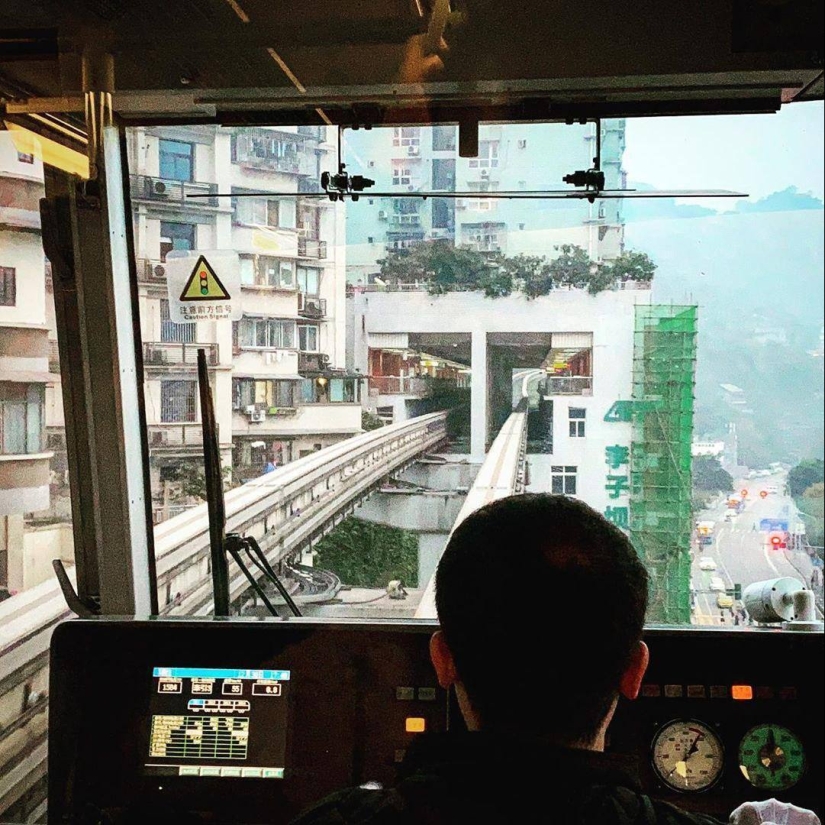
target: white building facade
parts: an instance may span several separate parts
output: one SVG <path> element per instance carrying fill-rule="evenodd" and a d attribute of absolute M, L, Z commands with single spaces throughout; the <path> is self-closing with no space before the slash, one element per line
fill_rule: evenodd
<path fill-rule="evenodd" d="M 471 460 L 480 462 L 512 400 L 513 369 L 528 367 L 550 370 L 540 392 L 552 428 L 549 451 L 530 455 L 530 490 L 565 493 L 577 496 L 602 512 L 629 506 L 629 454 L 632 424 L 615 415 L 616 402 L 632 400 L 635 306 L 651 302 L 649 284 L 642 288 L 609 290 L 593 296 L 582 290 L 558 290 L 532 301 L 518 295 L 495 299 L 468 292 L 431 296 L 424 292 L 392 292 L 356 290 L 352 298 L 354 363 L 365 369 L 373 348 L 393 339 L 400 346 L 410 338 L 466 357 L 471 373 Z M 552 376 L 553 359 L 562 357 L 576 375 Z M 526 351 L 533 352 L 531 363 L 524 360 Z"/>
<path fill-rule="evenodd" d="M 155 505 L 161 519 L 174 514 L 165 482 L 178 478 L 182 461 L 198 464 L 202 442 L 196 374 L 196 348 L 206 348 L 224 464 L 233 468 L 233 479 L 240 482 L 361 431 L 360 380 L 345 371 L 345 254 L 343 208 L 324 199 L 298 195 L 317 193 L 320 169 L 331 168 L 336 154 L 334 132 L 324 127 L 262 128 L 199 127 L 130 128 L 128 141 L 146 383 L 145 392 Z M 175 324 L 170 319 L 165 263 L 171 250 L 234 250 L 240 257 L 242 320 Z"/>

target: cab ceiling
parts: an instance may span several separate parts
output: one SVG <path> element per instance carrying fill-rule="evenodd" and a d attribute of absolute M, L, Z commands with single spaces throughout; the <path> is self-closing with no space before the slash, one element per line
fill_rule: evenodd
<path fill-rule="evenodd" d="M 144 122 L 321 123 L 364 125 L 472 120 L 563 120 L 583 117 L 775 111 L 783 101 L 823 98 L 822 58 L 823 3 L 817 0 L 636 0 L 632 3 L 555 0 L 453 0 L 442 70 L 412 82 L 398 73 L 406 57 L 428 30 L 433 0 L 281 0 L 30 0 L 0 0 L 0 96 L 13 110 L 78 112 L 82 89 L 81 54 L 91 46 L 114 54 L 114 106 L 121 118 Z"/>

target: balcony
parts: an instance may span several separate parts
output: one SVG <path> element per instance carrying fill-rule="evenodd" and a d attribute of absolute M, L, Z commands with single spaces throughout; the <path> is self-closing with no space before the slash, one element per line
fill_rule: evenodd
<path fill-rule="evenodd" d="M 136 262 L 137 276 L 139 282 L 144 283 L 157 283 L 165 286 L 166 282 L 166 268 L 165 263 L 157 259 L 152 259 L 138 258 Z"/>
<path fill-rule="evenodd" d="M 298 371 L 302 376 L 308 373 L 321 373 L 329 370 L 329 356 L 325 353 L 298 352 Z"/>
<path fill-rule="evenodd" d="M 308 238 L 303 236 L 298 236 L 298 256 L 324 260 L 327 256 L 327 242 L 325 241 Z"/>
<path fill-rule="evenodd" d="M 219 186 L 215 183 L 194 182 L 171 180 L 158 177 L 143 175 L 130 175 L 131 198 L 136 201 L 147 201 L 157 204 L 167 204 L 177 206 L 196 207 L 209 207 L 216 208 L 219 204 L 216 196 Z"/>
<path fill-rule="evenodd" d="M 592 395 L 592 376 L 548 376 L 544 383 L 544 395 L 547 396 L 588 396 Z"/>
<path fill-rule="evenodd" d="M 309 137 L 267 128 L 248 128 L 232 137 L 232 162 L 242 167 L 258 170 L 271 171 L 297 175 L 311 175 L 314 171 L 313 167 L 315 159 L 314 152 L 310 153 L 305 147 Z"/>
<path fill-rule="evenodd" d="M 183 423 L 171 422 L 173 423 L 149 424 L 148 428 L 149 450 L 169 449 L 176 450 L 200 449 L 203 443 L 202 432 L 202 426 L 200 422 L 187 422 Z M 220 434 L 218 430 L 218 439 L 220 442 Z"/>
<path fill-rule="evenodd" d="M 428 378 L 401 376 L 370 376 L 368 380 L 369 396 L 390 395 L 406 395 L 420 397 L 426 397 L 430 395 L 432 390 L 432 380 Z"/>
<path fill-rule="evenodd" d="M 143 347 L 144 367 L 149 368 L 178 368 L 182 366 L 197 367 L 197 349 L 205 349 L 207 365 L 212 366 L 217 366 L 219 362 L 219 351 L 218 344 L 212 343 L 200 343 L 192 342 L 188 343 L 174 342 L 145 342 Z"/>
<path fill-rule="evenodd" d="M 309 296 L 304 293 L 298 293 L 298 313 L 300 317 L 311 319 L 321 319 L 326 317 L 327 311 L 327 300 L 313 296 Z"/>

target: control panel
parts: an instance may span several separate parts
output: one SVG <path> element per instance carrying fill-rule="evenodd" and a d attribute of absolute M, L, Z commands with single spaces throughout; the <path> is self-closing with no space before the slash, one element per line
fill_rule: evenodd
<path fill-rule="evenodd" d="M 217 822 L 233 825 L 289 822 L 297 813 L 336 790 L 369 782 L 391 784 L 408 745 L 419 735 L 462 727 L 455 703 L 437 684 L 429 659 L 428 642 L 434 623 L 330 623 L 308 619 L 275 620 L 72 621 L 56 628 L 52 644 L 49 750 L 49 822 L 85 822 L 90 814 L 114 823 Z M 742 801 L 774 796 L 823 813 L 823 638 L 821 634 L 748 631 L 650 629 L 646 633 L 652 661 L 638 701 L 621 701 L 609 733 L 608 750 L 626 755 L 634 762 L 646 792 L 689 809 L 715 814 L 723 820 Z"/>

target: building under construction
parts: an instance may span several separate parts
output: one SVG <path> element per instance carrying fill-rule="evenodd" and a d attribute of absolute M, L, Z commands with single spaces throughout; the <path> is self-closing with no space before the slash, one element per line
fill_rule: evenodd
<path fill-rule="evenodd" d="M 640 305 L 636 307 L 634 349 L 633 392 L 633 431 L 631 461 L 630 534 L 651 575 L 651 600 L 647 621 L 690 624 L 690 598 L 692 506 L 691 452 L 696 354 L 697 306 Z"/>

